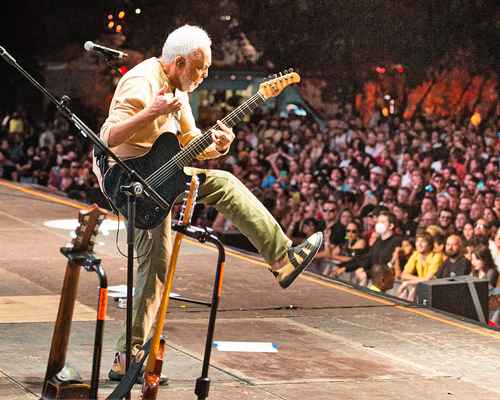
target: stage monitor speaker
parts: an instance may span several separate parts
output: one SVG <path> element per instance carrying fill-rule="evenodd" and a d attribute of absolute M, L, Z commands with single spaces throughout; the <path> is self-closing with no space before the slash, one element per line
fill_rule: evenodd
<path fill-rule="evenodd" d="M 484 279 L 478 279 L 468 276 L 457 276 L 452 278 L 435 279 L 419 283 L 416 289 L 416 296 L 415 301 L 419 304 L 424 305 L 468 318 L 483 322 L 488 319 L 488 280 Z M 476 293 L 472 292 L 474 287 Z"/>

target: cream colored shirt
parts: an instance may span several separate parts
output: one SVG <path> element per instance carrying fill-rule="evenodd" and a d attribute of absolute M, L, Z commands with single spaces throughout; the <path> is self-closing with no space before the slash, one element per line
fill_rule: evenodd
<path fill-rule="evenodd" d="M 162 87 L 168 83 L 167 77 L 158 58 L 150 58 L 137 65 L 129 71 L 120 79 L 111 102 L 109 114 L 100 131 L 100 137 L 106 145 L 108 145 L 109 133 L 112 126 L 131 117 L 152 103 L 156 95 Z M 179 112 L 160 116 L 147 126 L 134 132 L 130 138 L 121 144 L 111 148 L 117 156 L 124 159 L 139 156 L 147 153 L 161 133 L 168 132 L 176 134 L 182 149 L 195 138 L 202 134 L 196 126 L 189 102 L 188 94 L 175 89 L 175 94 L 182 105 Z M 215 143 L 206 148 L 197 158 L 206 159 L 216 158 L 223 155 L 215 149 Z M 101 182 L 101 175 L 94 158 L 93 171 Z M 173 87 L 171 92 L 166 94 L 174 97 Z"/>

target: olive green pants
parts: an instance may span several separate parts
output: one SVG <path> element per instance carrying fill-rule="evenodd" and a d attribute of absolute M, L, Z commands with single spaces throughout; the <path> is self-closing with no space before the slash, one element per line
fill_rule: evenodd
<path fill-rule="evenodd" d="M 206 179 L 200 186 L 197 201 L 208 206 L 213 206 L 234 224 L 250 241 L 269 264 L 284 257 L 291 241 L 284 233 L 275 219 L 253 194 L 235 176 L 228 172 L 219 170 L 206 170 L 191 168 L 186 168 L 186 173 L 205 175 Z M 149 334 L 154 323 L 159 305 L 172 245 L 171 228 L 171 219 L 170 215 L 159 226 L 149 231 L 135 229 L 136 240 L 135 245 L 136 254 L 140 255 L 147 254 L 147 256 L 139 258 L 136 279 L 136 287 L 134 296 L 132 342 L 133 347 L 141 346 Z M 116 344 L 116 351 L 126 352 L 126 337 L 124 332 Z"/>

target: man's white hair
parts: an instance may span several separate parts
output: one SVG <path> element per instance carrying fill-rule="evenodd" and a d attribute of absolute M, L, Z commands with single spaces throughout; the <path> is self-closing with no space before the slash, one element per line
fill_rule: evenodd
<path fill-rule="evenodd" d="M 212 42 L 206 31 L 197 26 L 185 25 L 176 29 L 169 34 L 164 44 L 162 51 L 162 59 L 166 62 L 170 62 L 174 60 L 176 56 L 186 56 L 195 50 L 201 48 L 210 48 Z"/>

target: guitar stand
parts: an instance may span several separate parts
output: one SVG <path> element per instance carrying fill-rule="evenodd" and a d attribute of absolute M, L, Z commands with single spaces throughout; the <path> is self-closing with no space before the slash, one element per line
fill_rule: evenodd
<path fill-rule="evenodd" d="M 101 259 L 96 258 L 92 252 L 82 251 L 84 252 L 75 252 L 68 248 L 64 247 L 60 249 L 61 253 L 67 257 L 70 262 L 84 267 L 87 272 L 96 272 L 99 279 L 99 285 L 98 306 L 95 332 L 92 371 L 90 383 L 89 399 L 97 399 L 98 386 L 102 349 L 104 326 L 107 304 L 107 289 L 108 287 L 106 274 L 101 265 Z"/>
<path fill-rule="evenodd" d="M 210 313 L 204 354 L 202 370 L 202 374 L 196 381 L 195 393 L 198 400 L 205 400 L 208 396 L 210 383 L 210 379 L 208 376 L 208 372 L 210 361 L 217 311 L 221 295 L 223 274 L 224 274 L 225 251 L 222 243 L 210 228 L 202 228 L 190 225 L 178 224 L 173 224 L 172 229 L 185 235 L 195 239 L 202 243 L 208 242 L 213 244 L 217 247 L 218 253 L 217 268 L 214 282 L 212 299 L 211 303 L 175 296 L 171 300 L 181 301 L 210 306 Z"/>

